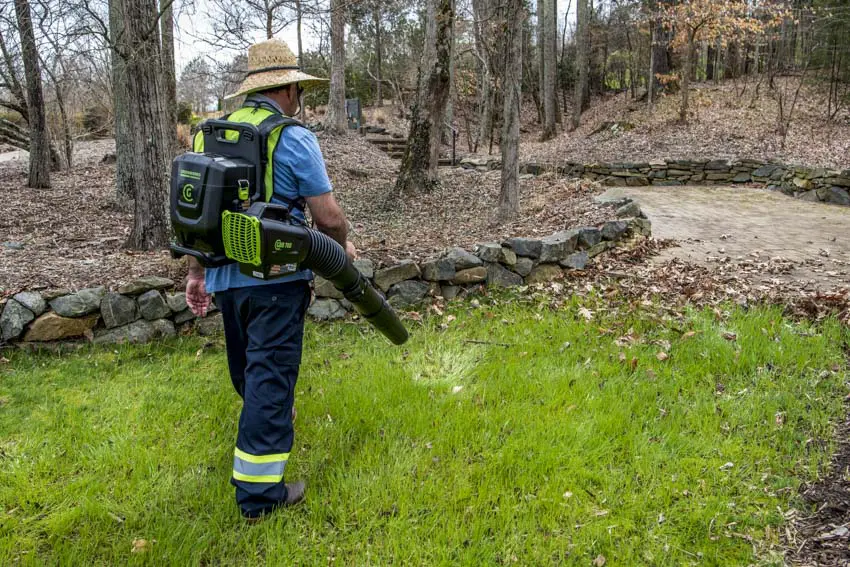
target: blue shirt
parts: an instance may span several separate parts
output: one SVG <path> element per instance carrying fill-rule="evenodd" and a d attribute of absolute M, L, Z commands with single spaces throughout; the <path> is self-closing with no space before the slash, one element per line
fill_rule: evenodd
<path fill-rule="evenodd" d="M 302 197 L 318 196 L 332 191 L 332 187 L 326 171 L 325 164 L 315 135 L 307 129 L 297 126 L 290 126 L 283 129 L 280 141 L 274 154 L 274 170 L 272 203 L 287 204 L 280 197 L 292 200 Z M 208 268 L 205 272 L 205 285 L 207 293 L 221 292 L 228 289 L 312 279 L 311 271 L 304 270 L 285 276 L 269 280 L 263 280 L 247 276 L 240 272 L 239 265 L 234 263 L 218 268 Z M 246 103 L 252 103 L 281 114 L 285 114 L 277 103 L 264 95 L 255 93 L 248 96 Z M 295 212 L 296 216 L 303 218 L 302 212 Z"/>

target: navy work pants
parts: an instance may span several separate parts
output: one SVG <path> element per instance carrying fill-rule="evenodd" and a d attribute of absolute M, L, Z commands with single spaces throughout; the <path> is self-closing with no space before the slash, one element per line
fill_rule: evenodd
<path fill-rule="evenodd" d="M 236 500 L 244 516 L 255 517 L 270 511 L 286 498 L 284 471 L 293 442 L 292 410 L 296 383 L 301 359 L 304 319 L 311 295 L 309 282 L 301 281 L 238 288 L 216 293 L 216 303 L 223 314 L 228 364 L 232 382 L 237 392 L 243 399 L 235 451 L 232 482 L 236 488 Z"/>

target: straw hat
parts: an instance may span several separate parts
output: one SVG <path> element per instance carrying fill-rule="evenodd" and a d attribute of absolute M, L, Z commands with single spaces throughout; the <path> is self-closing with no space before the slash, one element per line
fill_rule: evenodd
<path fill-rule="evenodd" d="M 229 99 L 239 96 L 271 89 L 299 82 L 305 89 L 327 82 L 327 79 L 318 78 L 302 72 L 299 68 L 297 58 L 283 40 L 270 39 L 253 45 L 248 49 L 248 73 L 236 92 L 225 97 Z"/>

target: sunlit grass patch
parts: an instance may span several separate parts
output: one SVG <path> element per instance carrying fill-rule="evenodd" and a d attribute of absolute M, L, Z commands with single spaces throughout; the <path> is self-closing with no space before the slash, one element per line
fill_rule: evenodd
<path fill-rule="evenodd" d="M 350 323 L 309 327 L 297 397 L 296 445 L 287 475 L 308 480 L 306 504 L 251 528 L 239 519 L 228 482 L 239 401 L 230 387 L 222 345 L 205 349 L 194 339 L 112 350 L 93 349 L 60 358 L 12 353 L 0 373 L 0 564 L 315 564 L 589 564 L 601 554 L 610 565 L 667 564 L 742 564 L 765 560 L 801 481 L 813 478 L 828 462 L 833 428 L 847 392 L 845 358 L 849 335 L 834 321 L 815 325 L 789 321 L 774 309 L 672 313 L 656 306 L 631 307 L 575 300 L 555 310 L 487 303 L 477 310 L 464 302 L 413 325 L 411 342 L 399 348 L 387 344 L 369 328 Z"/>

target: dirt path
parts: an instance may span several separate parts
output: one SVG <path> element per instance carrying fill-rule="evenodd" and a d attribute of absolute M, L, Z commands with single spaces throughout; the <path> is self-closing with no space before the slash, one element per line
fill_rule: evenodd
<path fill-rule="evenodd" d="M 772 191 L 743 187 L 640 187 L 636 188 L 614 188 L 604 194 L 603 198 L 631 197 L 637 200 L 653 224 L 653 237 L 678 240 L 679 246 L 666 249 L 655 261 L 663 261 L 675 257 L 706 266 L 738 266 L 756 282 L 779 279 L 791 279 L 820 288 L 850 287 L 850 208 L 800 201 Z"/>

